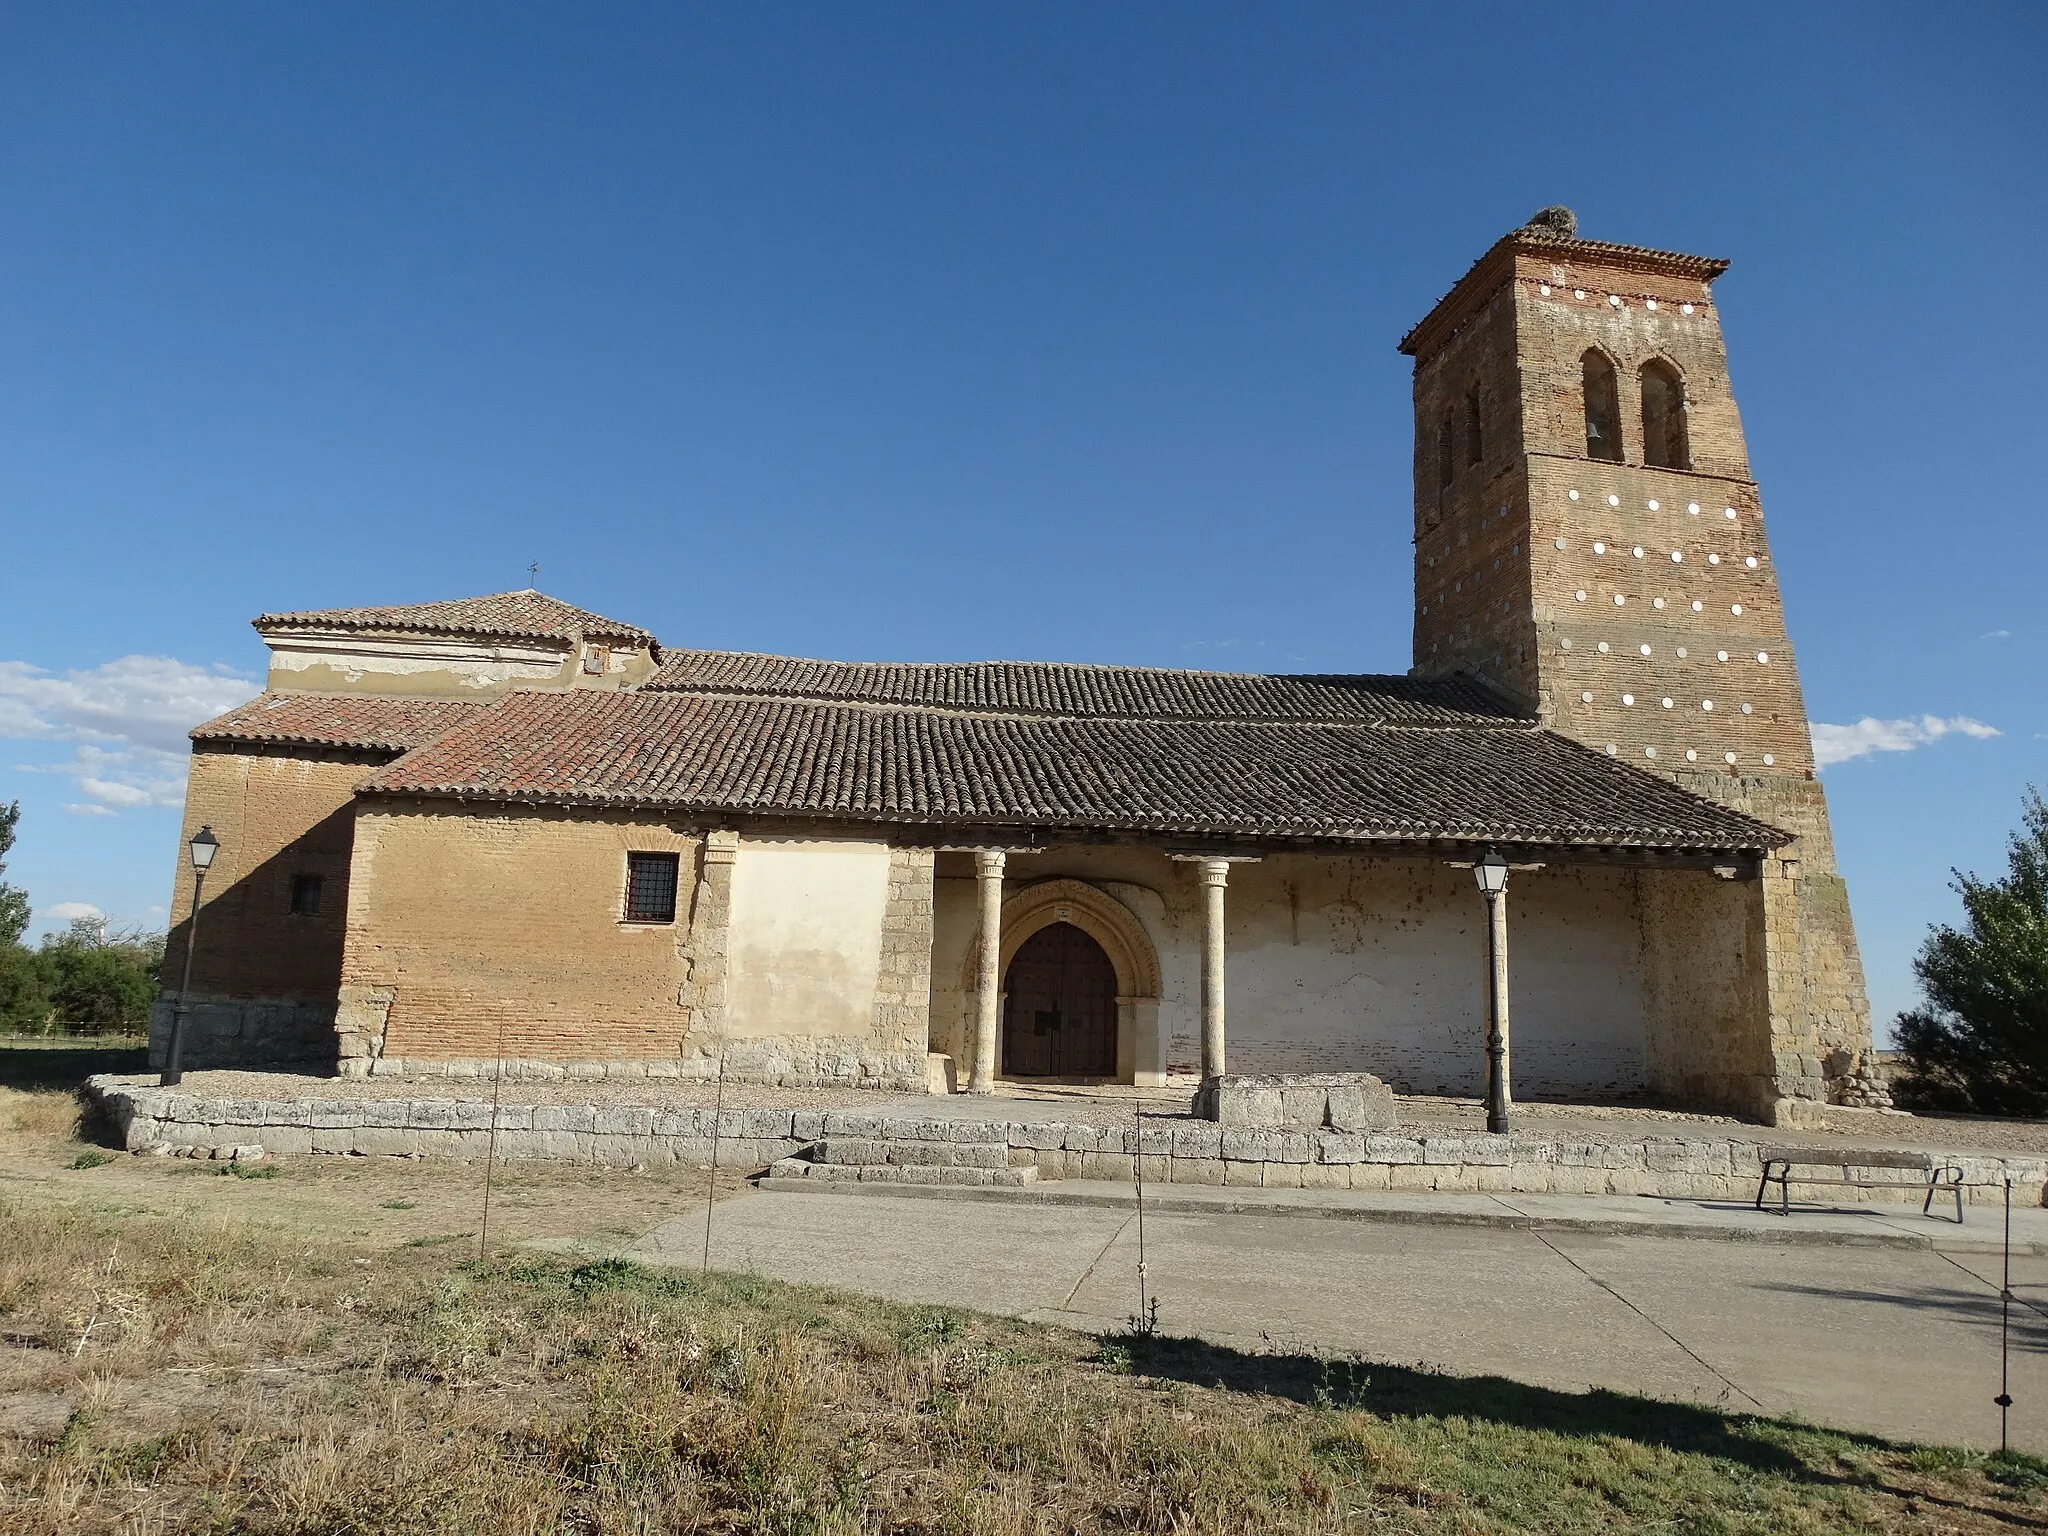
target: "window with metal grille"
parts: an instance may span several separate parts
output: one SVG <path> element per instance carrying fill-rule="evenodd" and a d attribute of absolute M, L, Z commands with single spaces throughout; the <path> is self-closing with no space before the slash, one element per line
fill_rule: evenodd
<path fill-rule="evenodd" d="M 679 863 L 678 854 L 630 852 L 628 858 L 625 921 L 641 923 L 672 923 L 675 918 Z"/>
<path fill-rule="evenodd" d="M 296 915 L 315 915 L 320 911 L 320 906 L 323 877 L 317 874 L 299 873 L 293 876 L 291 885 L 290 912 Z"/>

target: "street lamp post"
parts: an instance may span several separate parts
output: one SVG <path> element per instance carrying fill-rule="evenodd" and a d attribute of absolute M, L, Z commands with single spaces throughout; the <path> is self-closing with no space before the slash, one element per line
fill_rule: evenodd
<path fill-rule="evenodd" d="M 194 874 L 194 885 L 181 984 L 174 1012 L 171 1036 L 164 1068 L 160 1075 L 160 1086 L 174 1086 L 182 1080 L 181 1053 L 198 929 L 201 893 L 205 876 L 218 850 L 219 843 L 209 826 L 203 826 L 187 845 Z"/>
<path fill-rule="evenodd" d="M 1488 1065 L 1486 1092 L 1487 1131 L 1504 1135 L 1509 1129 L 1509 1011 L 1506 919 L 1504 895 L 1509 868 L 1507 861 L 1496 851 L 1490 849 L 1473 865 L 1475 878 L 1488 907 L 1489 960 L 1489 999 L 1486 1049 Z"/>

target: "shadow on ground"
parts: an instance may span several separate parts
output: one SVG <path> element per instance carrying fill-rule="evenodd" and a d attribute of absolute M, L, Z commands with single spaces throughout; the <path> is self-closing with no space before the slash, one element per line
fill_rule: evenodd
<path fill-rule="evenodd" d="M 84 1044 L 47 1044 L 31 1040 L 0 1040 L 0 1086 L 22 1090 L 76 1090 L 88 1076 L 100 1073 L 137 1073 L 148 1069 L 148 1047 L 122 1043 L 108 1045 Z"/>
<path fill-rule="evenodd" d="M 1452 1418 L 1573 1436 L 1610 1436 L 1677 1452 L 1716 1457 L 1786 1478 L 1813 1480 L 1813 1469 L 1798 1455 L 1751 1430 L 1760 1421 L 1703 1407 L 1658 1401 L 1597 1389 L 1580 1394 L 1528 1385 L 1497 1377 L 1462 1377 L 1414 1367 L 1295 1354 L 1254 1354 L 1193 1339 L 1143 1335 L 1105 1338 L 1104 1350 L 1120 1364 L 1127 1355 L 1132 1373 L 1194 1385 L 1278 1396 L 1312 1405 L 1364 1411 L 1378 1416 Z M 1877 1450 L 1887 1442 L 1844 1432 L 1841 1440 Z"/>

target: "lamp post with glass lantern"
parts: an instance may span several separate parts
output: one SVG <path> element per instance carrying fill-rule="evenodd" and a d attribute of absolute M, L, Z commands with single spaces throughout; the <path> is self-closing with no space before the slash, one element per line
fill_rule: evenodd
<path fill-rule="evenodd" d="M 174 1011 L 172 1030 L 165 1065 L 160 1075 L 160 1086 L 172 1086 L 181 1082 L 181 1051 L 198 929 L 201 892 L 206 874 L 218 850 L 219 843 L 209 826 L 203 826 L 188 843 L 191 866 L 194 872 L 194 885 L 181 985 Z"/>
<path fill-rule="evenodd" d="M 1490 966 L 1488 1011 L 1486 1108 L 1488 1133 L 1505 1134 L 1509 1129 L 1509 1013 L 1507 940 L 1504 892 L 1510 865 L 1498 852 L 1490 849 L 1473 864 L 1475 879 L 1487 904 Z"/>

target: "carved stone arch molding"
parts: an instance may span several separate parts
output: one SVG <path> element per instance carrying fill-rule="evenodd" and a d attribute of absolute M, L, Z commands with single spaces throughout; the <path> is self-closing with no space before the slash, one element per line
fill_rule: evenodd
<path fill-rule="evenodd" d="M 1006 977 L 1010 963 L 1025 940 L 1054 923 L 1067 922 L 1089 934 L 1108 956 L 1116 976 L 1118 1020 L 1115 1081 L 1156 1086 L 1165 1083 L 1165 1041 L 1159 1026 L 1161 972 L 1156 948 L 1136 914 L 1116 898 L 1084 881 L 1059 877 L 1032 885 L 1005 901 L 1001 909 L 998 977 Z M 963 971 L 963 994 L 971 1000 L 978 984 L 974 945 L 970 946 Z"/>
<path fill-rule="evenodd" d="M 1001 913 L 1000 974 L 1006 975 L 1011 961 L 1025 940 L 1054 923 L 1067 922 L 1089 934 L 1102 947 L 1115 969 L 1119 999 L 1154 1000 L 1161 994 L 1160 969 L 1156 951 L 1136 914 L 1122 903 L 1093 885 L 1071 878 L 1057 878 L 1032 885 L 1005 902 Z"/>

